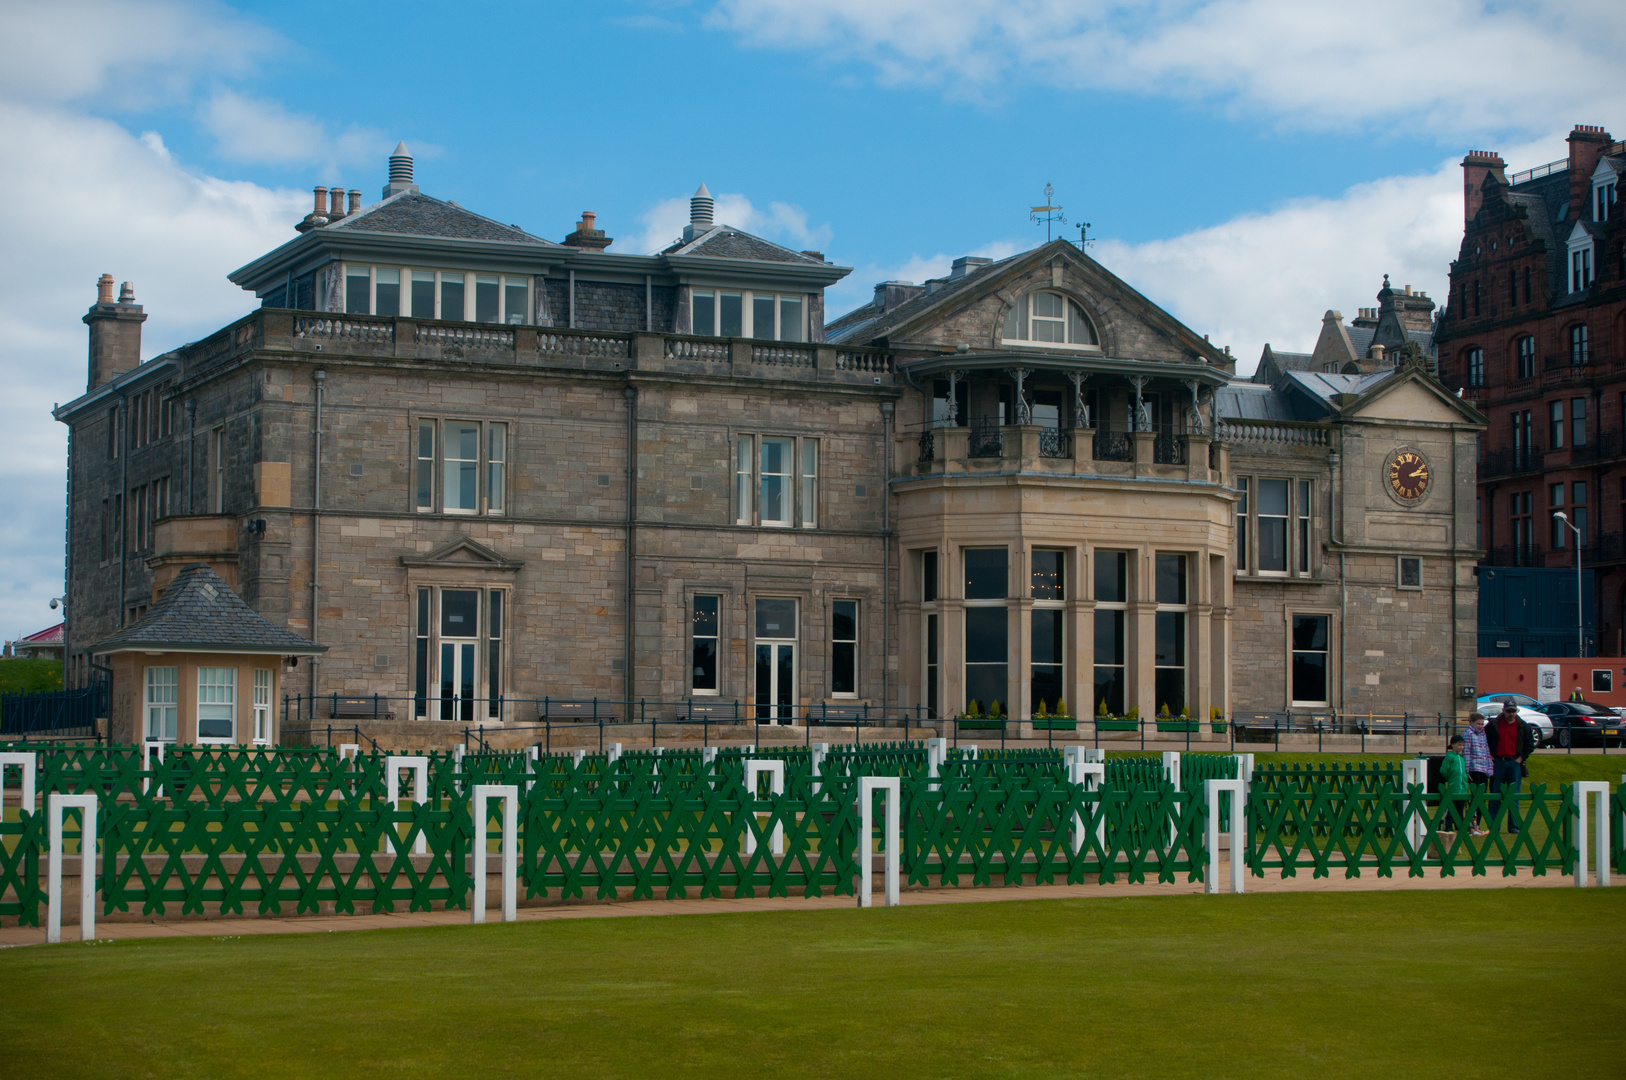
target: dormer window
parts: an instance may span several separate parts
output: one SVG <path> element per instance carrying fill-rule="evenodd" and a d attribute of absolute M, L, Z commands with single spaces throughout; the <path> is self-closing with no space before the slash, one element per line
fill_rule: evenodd
<path fill-rule="evenodd" d="M 1021 345 L 1040 344 L 1082 348 L 1098 347 L 1099 343 L 1094 327 L 1079 305 L 1056 292 L 1037 292 L 1021 298 L 1007 314 L 1001 337 L 1003 343 Z"/>
<path fill-rule="evenodd" d="M 1597 167 L 1591 177 L 1592 191 L 1593 222 L 1601 223 L 1607 221 L 1612 207 L 1616 199 L 1617 179 L 1615 169 L 1607 158 L 1599 159 Z"/>
<path fill-rule="evenodd" d="M 1593 283 L 1593 240 L 1584 223 L 1577 221 L 1568 238 L 1566 245 L 1569 258 L 1569 293 L 1578 293 L 1588 288 Z"/>
<path fill-rule="evenodd" d="M 422 270 L 412 268 L 349 264 L 345 268 L 345 313 L 489 323 L 529 324 L 530 276 Z"/>
<path fill-rule="evenodd" d="M 744 337 L 791 342 L 805 342 L 807 338 L 805 294 L 696 289 L 691 292 L 692 333 L 703 336 Z"/>

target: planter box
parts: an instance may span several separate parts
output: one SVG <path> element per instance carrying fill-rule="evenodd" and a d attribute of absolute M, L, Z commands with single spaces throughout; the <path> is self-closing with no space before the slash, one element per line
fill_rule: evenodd
<path fill-rule="evenodd" d="M 1034 718 L 1031 723 L 1034 730 L 1069 731 L 1076 731 L 1078 724 L 1076 718 L 1067 718 L 1049 717 L 1047 718 Z"/>
<path fill-rule="evenodd" d="M 1093 723 L 1098 731 L 1110 731 L 1133 732 L 1138 730 L 1139 724 L 1137 720 L 1118 718 L 1096 718 Z"/>
<path fill-rule="evenodd" d="M 1228 723 L 1224 721 L 1213 721 L 1210 725 L 1211 732 L 1215 734 L 1225 734 L 1228 729 Z"/>
<path fill-rule="evenodd" d="M 1200 731 L 1201 727 L 1200 721 L 1180 718 L 1172 719 L 1157 719 L 1157 730 L 1161 732 L 1184 733 L 1188 732 L 1195 733 Z"/>
<path fill-rule="evenodd" d="M 1006 719 L 973 718 L 955 720 L 959 730 L 992 730 L 999 731 L 1004 729 L 1007 723 Z"/>

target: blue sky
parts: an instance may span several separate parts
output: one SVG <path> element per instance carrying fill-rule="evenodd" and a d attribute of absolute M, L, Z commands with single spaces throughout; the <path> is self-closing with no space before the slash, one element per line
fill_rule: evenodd
<path fill-rule="evenodd" d="M 290 236 L 315 184 L 342 184 L 376 200 L 390 147 L 408 141 L 425 191 L 557 240 L 590 208 L 621 250 L 645 252 L 676 236 L 695 185 L 707 182 L 728 222 L 856 268 L 829 296 L 833 313 L 863 301 L 874 281 L 941 274 L 958 254 L 1010 254 L 1044 239 L 1026 213 L 1051 182 L 1070 222 L 1090 221 L 1094 257 L 1252 366 L 1263 344 L 1307 348 L 1326 309 L 1369 306 L 1383 274 L 1440 295 L 1462 226 L 1458 161 L 1468 149 L 1501 149 L 1518 169 L 1559 157 L 1571 123 L 1601 124 L 1626 135 L 1619 61 L 1626 38 L 1626 5 L 1594 3 L 1375 0 L 1343 11 L 1281 0 L 1169 0 L 1150 6 L 1095 0 L 735 0 L 522 4 L 226 4 L 189 0 L 66 0 L 0 9 L 0 134 L 9 150 L 0 178 L 0 363 L 11 391 L 0 402 L 0 443 L 12 464 L 0 481 L 12 511 L 0 524 L 0 632 L 11 638 L 52 622 L 44 602 L 61 590 L 64 433 L 48 410 L 84 392 L 84 314 L 101 271 L 132 282 L 148 311 L 147 356 L 204 335 L 250 306 L 223 275 Z"/>

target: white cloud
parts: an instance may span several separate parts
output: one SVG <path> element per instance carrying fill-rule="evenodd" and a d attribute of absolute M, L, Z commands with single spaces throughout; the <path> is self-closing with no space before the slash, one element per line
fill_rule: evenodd
<path fill-rule="evenodd" d="M 997 95 L 1005 82 L 1029 80 L 1066 89 L 1090 88 L 1221 100 L 1293 125 L 1337 129 L 1401 120 L 1407 130 L 1446 134 L 1544 131 L 1555 119 L 1600 122 L 1626 105 L 1626 84 L 1611 76 L 1626 45 L 1626 6 L 1612 0 L 1530 0 L 1515 7 L 1486 0 L 1375 0 L 1359 5 L 1314 4 L 1296 0 L 1172 0 L 1150 6 L 1110 0 L 720 0 L 707 21 L 753 45 L 819 52 L 830 60 L 863 60 L 886 84 L 940 86 L 953 97 Z"/>
<path fill-rule="evenodd" d="M 1240 373 L 1252 372 L 1265 342 L 1292 352 L 1312 349 L 1325 310 L 1334 309 L 1353 319 L 1356 308 L 1374 306 L 1384 273 L 1397 288 L 1410 284 L 1444 305 L 1449 262 L 1456 257 L 1463 231 L 1461 163 L 1452 159 L 1426 174 L 1391 177 L 1355 185 L 1338 197 L 1294 200 L 1269 212 L 1244 214 L 1224 223 L 1172 238 L 1135 244 L 1105 240 L 1091 247 L 1092 257 L 1218 345 L 1231 345 Z M 1519 147 L 1506 156 L 1515 170 L 1563 156 L 1561 140 L 1552 139 Z"/>
<path fill-rule="evenodd" d="M 13 101 L 50 102 L 91 101 L 102 107 L 133 108 L 183 97 L 197 78 L 210 74 L 240 76 L 260 58 L 287 47 L 280 35 L 215 3 L 172 0 L 53 0 L 49 3 L 7 3 L 0 6 L 0 98 Z"/>
<path fill-rule="evenodd" d="M 771 202 L 766 210 L 758 210 L 745 195 L 725 193 L 715 196 L 714 221 L 718 224 L 726 224 L 798 250 L 824 250 L 833 236 L 829 225 L 810 226 L 806 212 L 800 207 L 780 202 Z M 688 196 L 662 199 L 642 215 L 643 233 L 617 244 L 615 250 L 642 254 L 658 252 L 677 240 L 690 219 L 690 204 Z"/>
<path fill-rule="evenodd" d="M 0 547 L 7 555 L 0 576 L 0 633 L 9 638 L 47 626 L 54 619 L 45 602 L 61 592 L 66 431 L 49 416 L 54 403 L 69 401 L 86 391 L 86 329 L 79 320 L 95 298 L 95 279 L 106 270 L 119 281 L 130 280 L 149 317 L 143 329 L 144 358 L 203 336 L 251 309 L 254 299 L 225 280 L 223 273 L 292 237 L 291 225 L 306 209 L 307 194 L 192 175 L 176 164 L 155 132 L 136 137 L 118 125 L 53 107 L 0 101 L 0 141 L 25 168 L 0 169 L 0 233 L 5 239 L 6 258 L 0 261 L 0 366 L 8 390 L 0 402 L 0 455 L 8 464 L 0 476 L 0 498 L 9 510 L 0 524 Z"/>
<path fill-rule="evenodd" d="M 312 116 L 291 113 L 278 103 L 244 96 L 228 89 L 216 89 L 200 112 L 202 128 L 215 138 L 219 154 L 227 160 L 248 163 L 285 164 L 315 162 L 332 167 L 345 164 L 376 163 L 383 160 L 393 145 L 380 131 L 353 126 L 338 135 L 331 135 L 324 124 Z"/>

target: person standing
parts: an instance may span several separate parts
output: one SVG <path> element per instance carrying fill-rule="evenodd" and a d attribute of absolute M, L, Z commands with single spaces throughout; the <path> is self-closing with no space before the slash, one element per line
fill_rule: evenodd
<path fill-rule="evenodd" d="M 1517 796 L 1520 790 L 1525 763 L 1535 747 L 1533 728 L 1519 717 L 1516 705 L 1505 701 L 1502 710 L 1495 721 L 1485 727 L 1485 736 L 1493 762 L 1491 789 L 1498 793 L 1497 807 L 1510 792 L 1514 799 L 1505 813 L 1509 832 L 1517 834 L 1520 830 L 1517 807 Z"/>
<path fill-rule="evenodd" d="M 1449 811 L 1440 831 L 1456 832 L 1456 823 L 1462 820 L 1465 806 L 1468 802 L 1470 791 L 1464 754 L 1465 738 L 1461 735 L 1454 735 L 1450 741 L 1448 750 L 1441 762 L 1440 773 L 1442 798 Z M 1485 830 L 1471 826 L 1469 831 L 1472 836 L 1484 835 Z"/>
<path fill-rule="evenodd" d="M 1486 718 L 1481 712 L 1475 711 L 1469 716 L 1469 727 L 1463 732 L 1465 744 L 1464 754 L 1469 783 L 1474 788 L 1485 789 L 1494 769 L 1494 763 L 1490 752 L 1487 731 Z M 1480 834 L 1481 814 L 1476 810 L 1473 826 L 1474 834 Z"/>

